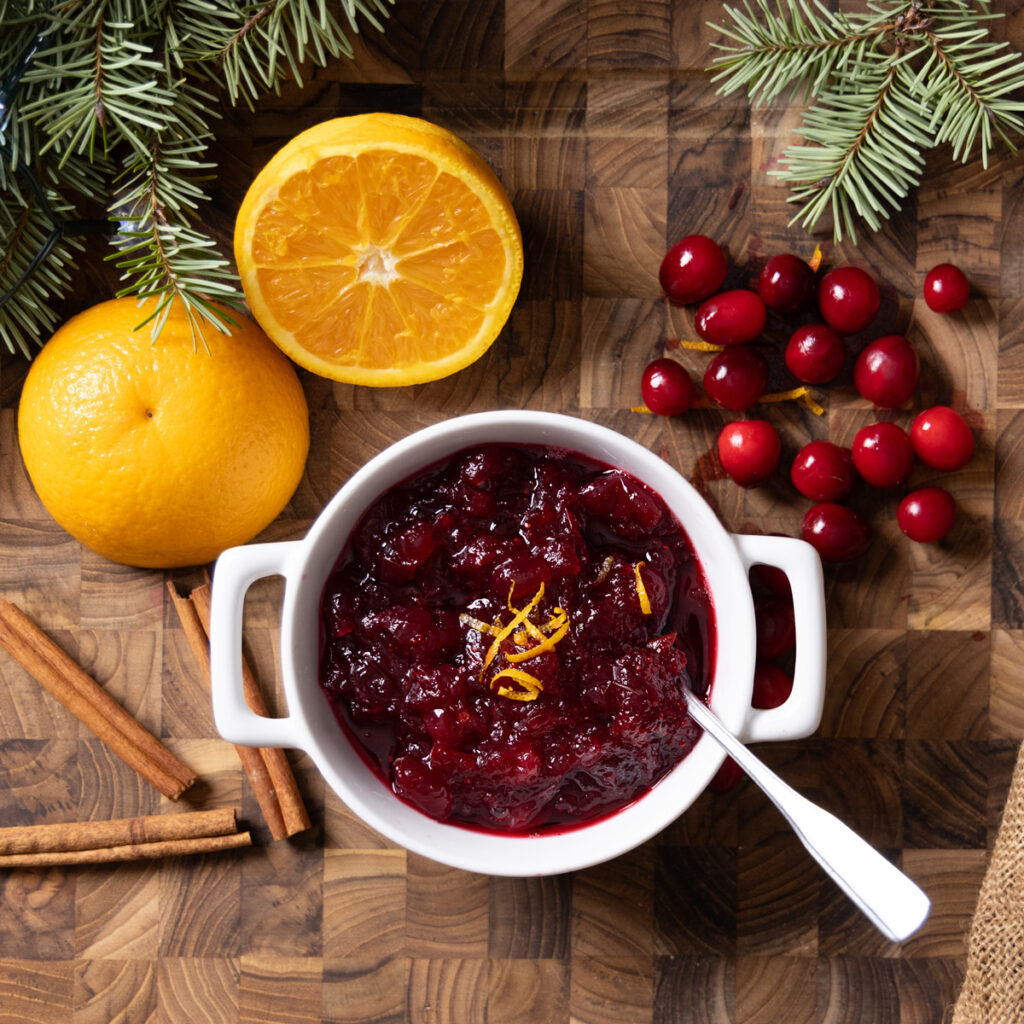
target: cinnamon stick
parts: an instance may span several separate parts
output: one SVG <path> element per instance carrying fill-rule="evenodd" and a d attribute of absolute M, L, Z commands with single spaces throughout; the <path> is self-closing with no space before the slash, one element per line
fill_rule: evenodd
<path fill-rule="evenodd" d="M 199 777 L 140 724 L 71 658 L 15 605 L 0 597 L 0 644 L 31 675 L 115 753 L 167 797 L 176 800 Z"/>
<path fill-rule="evenodd" d="M 19 867 L 41 867 L 59 865 L 108 863 L 122 861 L 155 859 L 169 856 L 197 854 L 252 845 L 251 833 L 247 831 L 228 834 L 138 843 L 103 848 L 16 854 L 0 856 L 0 869 Z"/>
<path fill-rule="evenodd" d="M 279 748 L 256 748 L 234 745 L 274 840 L 287 837 L 310 828 L 311 824 L 285 753 Z M 196 588 L 188 598 L 179 595 L 171 582 L 168 588 L 189 642 L 208 686 L 210 682 L 209 633 L 209 584 Z M 256 713 L 266 715 L 268 711 L 251 670 L 243 658 L 243 684 L 249 705 Z M 255 703 L 250 695 L 255 692 Z"/>
<path fill-rule="evenodd" d="M 19 826 L 0 828 L 0 856 L 92 850 L 159 842 L 225 835 L 237 831 L 236 811 L 232 808 L 163 815 L 155 815 L 109 820 Z"/>

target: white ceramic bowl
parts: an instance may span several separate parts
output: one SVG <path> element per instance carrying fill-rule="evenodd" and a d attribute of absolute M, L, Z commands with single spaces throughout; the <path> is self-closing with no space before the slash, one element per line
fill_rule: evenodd
<path fill-rule="evenodd" d="M 213 578 L 211 642 L 214 717 L 223 737 L 241 745 L 294 747 L 307 752 L 332 788 L 352 811 L 390 840 L 437 861 L 476 872 L 513 876 L 556 874 L 608 860 L 649 839 L 687 809 L 707 785 L 724 758 L 720 747 L 705 734 L 677 767 L 638 800 L 609 817 L 569 831 L 528 836 L 498 834 L 437 822 L 398 799 L 365 764 L 337 723 L 318 681 L 320 603 L 322 590 L 340 552 L 363 512 L 380 494 L 422 468 L 470 445 L 500 441 L 571 449 L 631 473 L 659 493 L 688 533 L 706 576 L 715 613 L 718 642 L 712 676 L 710 706 L 732 732 L 747 741 L 788 740 L 810 735 L 820 722 L 824 695 L 825 625 L 821 564 L 815 551 L 800 539 L 729 534 L 693 487 L 660 457 L 616 432 L 573 417 L 539 412 L 501 411 L 457 417 L 404 438 L 367 463 L 335 495 L 302 541 L 249 545 L 226 550 L 217 561 Z M 775 710 L 754 710 L 751 705 L 755 650 L 755 617 L 747 570 L 756 562 L 776 566 L 785 571 L 792 585 L 797 637 L 793 694 Z M 281 627 L 281 671 L 288 712 L 284 718 L 259 717 L 246 706 L 241 679 L 241 638 L 245 592 L 256 580 L 272 574 L 285 577 Z"/>

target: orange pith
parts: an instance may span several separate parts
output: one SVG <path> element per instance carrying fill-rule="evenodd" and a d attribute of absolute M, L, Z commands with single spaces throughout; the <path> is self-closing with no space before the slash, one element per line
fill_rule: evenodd
<path fill-rule="evenodd" d="M 498 335 L 512 308 L 522 275 L 522 246 L 512 207 L 498 180 L 478 155 L 453 135 L 423 121 L 391 115 L 366 115 L 327 122 L 301 134 L 275 156 L 250 187 L 236 223 L 235 250 L 242 281 L 253 312 L 270 337 L 293 359 L 313 372 L 347 382 L 383 386 L 431 381 L 461 368 L 481 355 Z"/>

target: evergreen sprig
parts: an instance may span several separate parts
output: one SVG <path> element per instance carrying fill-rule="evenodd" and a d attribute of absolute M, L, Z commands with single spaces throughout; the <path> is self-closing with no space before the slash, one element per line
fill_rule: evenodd
<path fill-rule="evenodd" d="M 793 220 L 811 230 L 830 211 L 836 242 L 848 235 L 855 240 L 858 219 L 876 231 L 921 180 L 928 148 L 949 143 L 954 159 L 966 162 L 977 149 L 986 167 L 996 135 L 1013 151 L 1013 137 L 1024 130 L 1024 102 L 1014 96 L 1024 89 L 1024 58 L 1007 43 L 991 39 L 989 24 L 996 17 L 988 0 L 872 0 L 864 11 L 849 14 L 830 10 L 819 0 L 743 0 L 742 7 L 724 7 L 730 22 L 717 28 L 726 39 L 711 67 L 724 95 L 745 87 L 752 103 L 770 103 L 789 91 L 789 101 L 807 103 L 798 133 L 806 143 L 787 147 L 775 175 L 792 186 L 790 201 L 801 205 Z"/>
<path fill-rule="evenodd" d="M 122 275 L 121 295 L 161 298 L 149 319 L 155 338 L 175 297 L 182 301 L 196 334 L 202 320 L 225 329 L 226 309 L 241 307 L 242 297 L 232 263 L 219 250 L 198 214 L 215 168 L 208 155 L 218 88 L 234 103 L 242 99 L 250 104 L 310 63 L 321 66 L 340 56 L 352 56 L 350 37 L 366 24 L 380 30 L 393 0 L 145 0 L 0 0 L 0 82 L 9 87 L 0 91 L 0 297 L 14 291 L 0 307 L 0 338 L 8 350 L 28 354 L 52 332 L 61 299 L 68 294 L 81 244 L 72 232 L 109 226 L 112 259 Z M 74 219 L 90 209 L 104 219 L 78 223 Z M 15 289 L 15 282 L 36 263 L 34 271 Z"/>

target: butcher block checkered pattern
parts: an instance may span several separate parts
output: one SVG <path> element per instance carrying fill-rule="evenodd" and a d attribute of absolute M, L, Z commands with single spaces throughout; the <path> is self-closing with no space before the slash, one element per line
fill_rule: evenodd
<path fill-rule="evenodd" d="M 527 272 L 512 318 L 492 350 L 467 370 L 437 383 L 394 390 L 356 389 L 304 374 L 313 437 L 307 475 L 281 518 L 260 539 L 299 539 L 342 482 L 383 447 L 418 428 L 469 411 L 508 407 L 564 411 L 617 429 L 658 453 L 695 483 L 730 530 L 795 535 L 808 504 L 790 486 L 785 467 L 813 437 L 847 444 L 876 415 L 850 384 L 849 368 L 834 386 L 815 390 L 823 416 L 793 402 L 756 411 L 780 428 L 785 466 L 770 485 L 743 491 L 723 477 L 713 447 L 728 413 L 702 408 L 671 420 L 639 413 L 639 373 L 652 357 L 678 357 L 699 380 L 708 355 L 677 346 L 692 334 L 691 310 L 668 307 L 656 276 L 666 247 L 687 233 L 704 232 L 728 247 L 731 284 L 748 285 L 771 253 L 793 251 L 809 258 L 818 239 L 827 264 L 864 265 L 879 280 L 884 298 L 874 332 L 853 338 L 853 351 L 879 333 L 906 333 L 922 357 L 921 385 L 913 409 L 951 403 L 968 418 L 977 438 L 976 456 L 965 469 L 947 476 L 916 467 L 912 484 L 941 483 L 955 494 L 961 518 L 951 535 L 936 546 L 915 546 L 900 534 L 894 516 L 900 492 L 861 495 L 876 534 L 870 553 L 856 566 L 827 572 L 829 683 L 822 727 L 811 739 L 762 745 L 756 751 L 794 787 L 836 813 L 916 879 L 934 899 L 927 925 L 910 942 L 883 940 L 815 864 L 753 784 L 702 798 L 660 836 L 611 862 L 579 874 L 508 880 L 449 869 L 390 844 L 347 812 L 301 752 L 290 755 L 315 827 L 289 841 L 271 843 L 231 745 L 217 737 L 209 699 L 166 592 L 167 579 L 186 591 L 201 580 L 199 571 L 136 571 L 106 562 L 69 537 L 49 518 L 29 484 L 16 445 L 17 400 L 27 364 L 5 354 L 0 364 L 0 587 L 203 777 L 182 802 L 198 808 L 240 807 L 256 847 L 226 854 L 147 863 L 0 873 L 0 1022 L 4 1024 L 937 1024 L 950 1014 L 965 968 L 965 938 L 1024 725 L 1024 162 L 1001 150 L 988 169 L 933 153 L 922 188 L 879 235 L 864 234 L 858 248 L 788 227 L 787 193 L 769 173 L 793 139 L 797 113 L 781 105 L 751 111 L 742 97 L 719 98 L 704 71 L 722 15 L 717 2 L 683 0 L 398 0 L 385 35 L 367 30 L 355 57 L 248 110 L 225 110 L 212 208 L 203 213 L 228 250 L 234 213 L 252 176 L 287 138 L 318 121 L 377 109 L 423 116 L 457 132 L 482 153 L 506 185 L 522 224 Z M 0 655 L 0 826 L 174 812 L 5 655 Z M 249 594 L 245 639 L 258 675 L 273 690 L 279 654 L 280 585 L 262 582 Z M 975 291 L 965 311 L 940 317 L 923 304 L 920 284 L 931 265 L 951 259 L 966 270 Z M 70 313 L 113 292 L 98 249 L 84 267 Z M 781 321 L 769 320 L 772 389 L 786 387 Z M 1010 17 L 995 27 L 1024 45 L 1024 3 L 996 2 Z M 729 609 L 719 609 L 722 642 L 729 642 Z M 908 427 L 912 410 L 885 415 Z"/>

